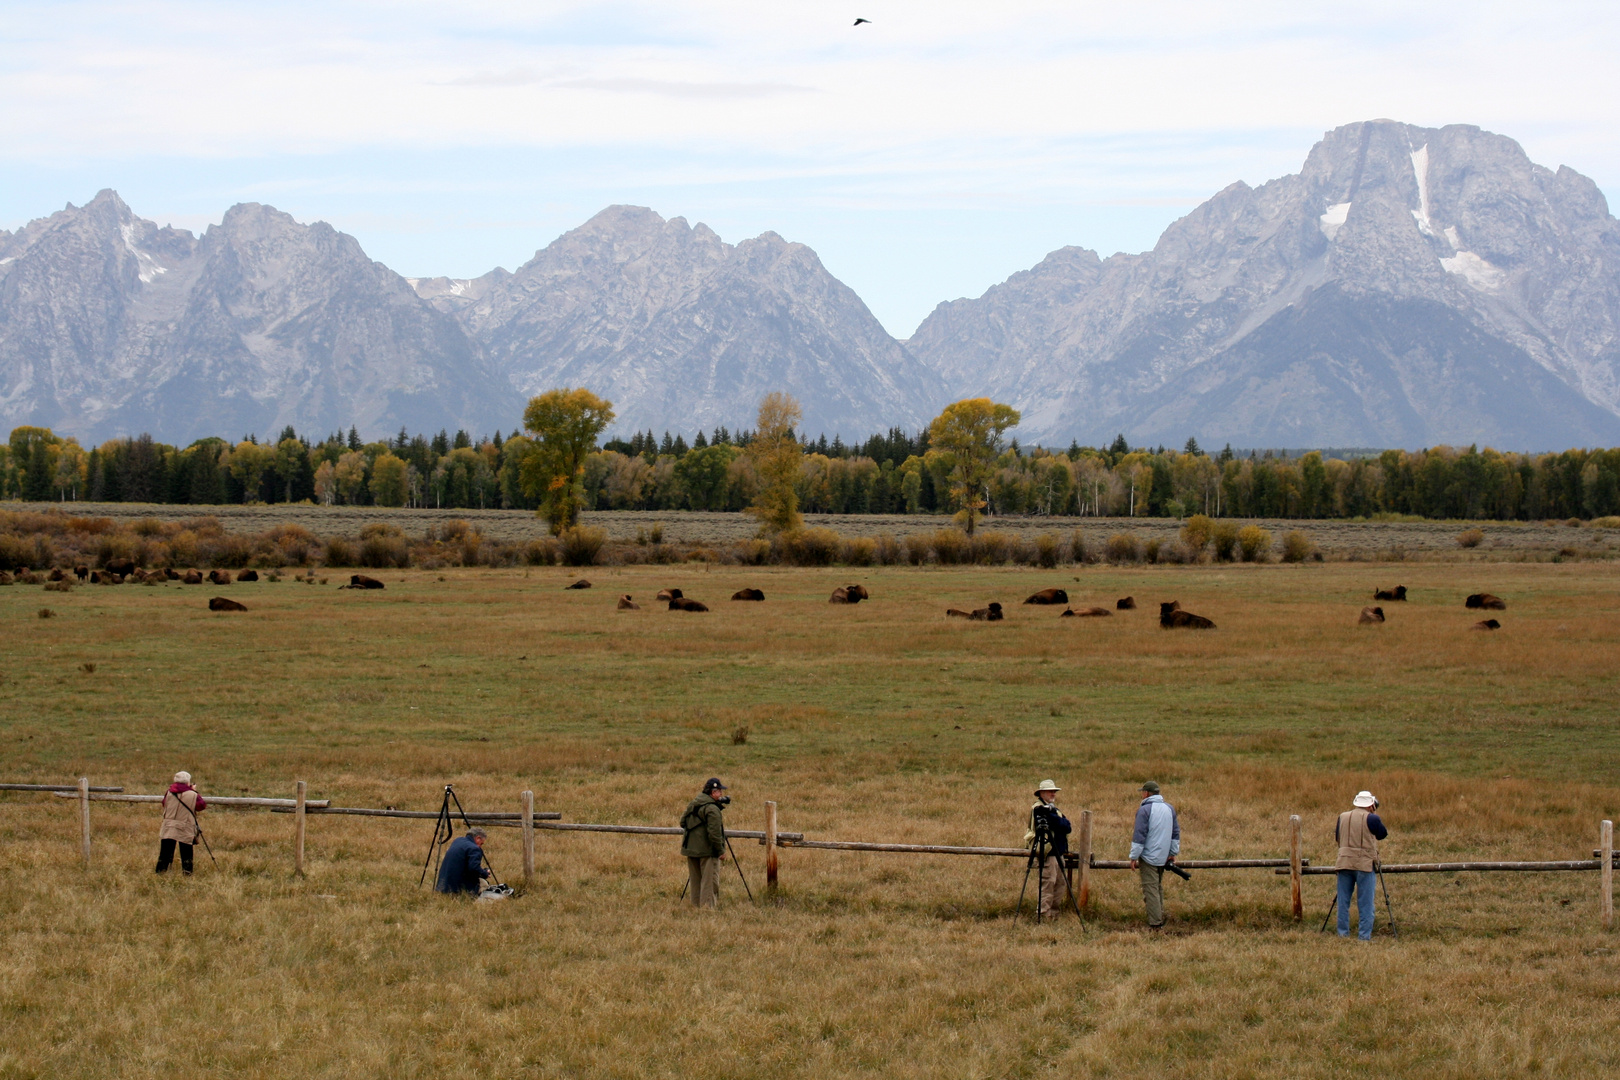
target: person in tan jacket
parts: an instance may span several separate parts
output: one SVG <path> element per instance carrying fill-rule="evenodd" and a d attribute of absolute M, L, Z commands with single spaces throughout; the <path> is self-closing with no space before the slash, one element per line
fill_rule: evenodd
<path fill-rule="evenodd" d="M 1350 905 L 1353 891 L 1358 902 L 1358 938 L 1364 942 L 1370 941 L 1375 921 L 1375 884 L 1378 861 L 1378 841 L 1387 838 L 1389 833 L 1376 812 L 1380 802 L 1368 791 L 1363 790 L 1355 796 L 1352 808 L 1339 816 L 1335 832 L 1339 847 L 1337 862 L 1337 930 L 1340 937 L 1348 937 Z"/>
<path fill-rule="evenodd" d="M 190 773 L 183 771 L 175 773 L 174 780 L 161 801 L 162 821 L 160 836 L 160 851 L 154 872 L 162 874 L 170 868 L 178 845 L 182 873 L 187 876 L 193 873 L 194 846 L 201 831 L 197 814 L 206 809 L 206 801 L 192 785 Z"/>

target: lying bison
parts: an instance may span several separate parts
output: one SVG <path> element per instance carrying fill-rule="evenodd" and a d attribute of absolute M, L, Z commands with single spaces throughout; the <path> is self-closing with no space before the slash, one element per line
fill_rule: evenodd
<path fill-rule="evenodd" d="M 1068 604 L 1069 600 L 1067 592 L 1060 588 L 1048 588 L 1037 592 L 1027 598 L 1023 604 L 1044 605 Z"/>
<path fill-rule="evenodd" d="M 1061 613 L 1059 617 L 1078 617 L 1082 618 L 1093 617 L 1111 617 L 1112 613 L 1108 608 L 1094 606 L 1076 610 L 1068 607 Z"/>
<path fill-rule="evenodd" d="M 56 582 L 64 580 L 68 575 L 63 569 L 55 566 L 47 576 L 47 580 L 51 582 Z"/>
<path fill-rule="evenodd" d="M 966 611 L 961 609 L 949 608 L 946 613 L 947 617 L 961 618 L 976 621 L 1000 621 L 1005 619 L 1000 602 L 990 602 L 987 607 Z"/>
<path fill-rule="evenodd" d="M 174 568 L 170 567 L 163 571 L 165 579 L 171 581 L 179 581 L 183 577 Z"/>
<path fill-rule="evenodd" d="M 204 583 L 204 578 L 200 571 L 191 568 L 183 577 L 183 583 L 187 585 L 200 585 Z"/>
<path fill-rule="evenodd" d="M 1362 608 L 1359 615 L 1358 624 L 1364 625 L 1369 624 L 1382 624 L 1386 621 L 1383 609 L 1375 606 Z"/>
<path fill-rule="evenodd" d="M 224 585 L 232 584 L 232 577 L 228 570 L 214 569 L 209 572 L 207 579 L 210 583 Z"/>
<path fill-rule="evenodd" d="M 676 597 L 668 601 L 668 611 L 706 612 L 710 610 L 705 605 L 697 600 L 682 597 Z"/>
<path fill-rule="evenodd" d="M 677 588 L 667 588 L 659 591 L 654 599 L 661 601 L 668 601 L 682 598 L 683 594 L 681 590 Z"/>
<path fill-rule="evenodd" d="M 1127 596 L 1116 601 L 1116 610 L 1132 610 L 1136 609 L 1136 604 L 1133 597 Z"/>
<path fill-rule="evenodd" d="M 1465 608 L 1470 609 L 1497 610 L 1505 610 L 1505 602 L 1500 598 L 1488 593 L 1469 595 L 1465 601 Z"/>
<path fill-rule="evenodd" d="M 640 610 L 640 606 L 632 601 L 631 594 L 623 594 L 618 598 L 616 610 Z"/>
<path fill-rule="evenodd" d="M 234 600 L 222 597 L 214 597 L 209 600 L 209 611 L 239 611 L 244 612 L 248 610 L 245 605 Z"/>
<path fill-rule="evenodd" d="M 869 598 L 869 593 L 863 585 L 847 585 L 835 589 L 828 600 L 830 604 L 855 604 Z"/>
<path fill-rule="evenodd" d="M 361 574 L 351 575 L 349 584 L 339 588 L 374 590 L 384 589 L 385 585 L 380 580 Z"/>
<path fill-rule="evenodd" d="M 1383 601 L 1392 601 L 1401 602 L 1407 600 L 1407 588 L 1403 585 L 1398 585 L 1393 590 L 1388 590 L 1375 588 L 1373 599 Z"/>
<path fill-rule="evenodd" d="M 1212 620 L 1181 610 L 1179 602 L 1161 603 L 1160 622 L 1161 628 L 1213 629 L 1215 625 Z"/>
<path fill-rule="evenodd" d="M 1475 623 L 1470 629 L 1474 631 L 1492 631 L 1500 629 L 1501 625 L 1498 620 L 1491 618 Z"/>
<path fill-rule="evenodd" d="M 592 583 L 585 579 L 581 579 L 565 587 L 565 590 L 580 590 L 592 588 Z"/>
<path fill-rule="evenodd" d="M 237 576 L 237 582 L 256 582 L 260 579 L 255 569 L 248 569 L 240 572 Z"/>
<path fill-rule="evenodd" d="M 9 586 L 13 584 L 13 578 L 11 574 L 4 571 L 0 571 L 0 586 Z"/>
<path fill-rule="evenodd" d="M 765 595 L 761 590 L 753 588 L 744 588 L 733 594 L 730 599 L 733 601 L 752 601 L 761 602 L 765 600 Z"/>

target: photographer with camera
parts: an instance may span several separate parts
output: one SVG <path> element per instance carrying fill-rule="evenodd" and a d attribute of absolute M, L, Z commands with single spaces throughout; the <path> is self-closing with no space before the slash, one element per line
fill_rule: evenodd
<path fill-rule="evenodd" d="M 717 907 L 719 866 L 725 860 L 726 840 L 722 814 L 731 799 L 723 794 L 727 789 L 718 777 L 705 781 L 701 794 L 693 799 L 682 816 L 680 823 L 684 833 L 681 851 L 687 859 L 689 872 L 688 895 L 693 907 Z"/>
<path fill-rule="evenodd" d="M 1055 805 L 1057 793 L 1061 790 L 1051 779 L 1040 781 L 1034 793 L 1038 801 L 1031 807 L 1025 843 L 1040 861 L 1040 884 L 1037 917 L 1050 916 L 1060 911 L 1067 883 L 1062 870 L 1063 857 L 1068 853 L 1068 837 L 1071 831 L 1071 823 Z"/>
<path fill-rule="evenodd" d="M 487 838 L 487 832 L 481 827 L 471 827 L 464 836 L 455 839 L 446 850 L 441 861 L 434 889 L 438 893 L 478 896 L 484 879 L 491 877 L 491 870 L 484 863 L 483 848 Z"/>
<path fill-rule="evenodd" d="M 1160 784 L 1148 780 L 1139 788 L 1141 799 L 1135 819 L 1129 856 L 1130 868 L 1138 871 L 1150 930 L 1162 929 L 1165 922 L 1163 903 L 1162 880 L 1166 867 L 1173 863 L 1181 848 L 1179 820 L 1174 807 L 1162 798 Z"/>

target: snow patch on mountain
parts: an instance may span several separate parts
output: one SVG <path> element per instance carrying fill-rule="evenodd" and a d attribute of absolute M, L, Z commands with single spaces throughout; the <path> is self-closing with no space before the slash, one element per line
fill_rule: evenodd
<path fill-rule="evenodd" d="M 1326 238 L 1331 242 L 1345 223 L 1352 204 L 1348 201 L 1330 206 L 1318 219 L 1320 228 Z"/>

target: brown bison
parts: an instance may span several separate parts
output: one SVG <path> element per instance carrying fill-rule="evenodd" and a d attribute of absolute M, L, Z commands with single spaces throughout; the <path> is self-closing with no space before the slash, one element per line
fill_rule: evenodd
<path fill-rule="evenodd" d="M 1002 621 L 1004 617 L 1001 604 L 997 602 L 990 602 L 987 607 L 966 611 L 954 608 L 949 608 L 946 613 L 947 617 L 961 618 L 976 621 Z"/>
<path fill-rule="evenodd" d="M 1058 588 L 1048 588 L 1037 592 L 1028 597 L 1023 604 L 1045 605 L 1068 604 L 1069 598 L 1065 590 Z"/>
<path fill-rule="evenodd" d="M 237 576 L 237 582 L 256 582 L 260 579 L 255 569 L 248 569 L 240 572 Z"/>
<path fill-rule="evenodd" d="M 616 610 L 640 610 L 640 606 L 632 601 L 631 594 L 623 594 L 618 598 Z"/>
<path fill-rule="evenodd" d="M 681 590 L 677 588 L 667 588 L 659 591 L 654 599 L 661 601 L 668 601 L 682 598 L 683 594 Z"/>
<path fill-rule="evenodd" d="M 78 579 L 82 582 L 88 578 L 90 572 L 88 567 L 84 565 L 76 565 L 73 572 Z"/>
<path fill-rule="evenodd" d="M 1364 625 L 1369 624 L 1382 624 L 1386 621 L 1383 609 L 1375 606 L 1362 608 L 1359 615 L 1358 624 Z"/>
<path fill-rule="evenodd" d="M 163 574 L 166 580 L 173 581 L 181 580 L 182 576 L 174 568 L 170 567 L 164 569 Z"/>
<path fill-rule="evenodd" d="M 693 599 L 681 597 L 675 597 L 668 602 L 668 610 L 673 611 L 704 612 L 710 611 L 706 605 Z"/>
<path fill-rule="evenodd" d="M 1505 602 L 1500 598 L 1488 593 L 1469 595 L 1465 601 L 1465 608 L 1470 609 L 1497 610 L 1505 610 Z"/>
<path fill-rule="evenodd" d="M 1068 607 L 1061 613 L 1059 617 L 1111 617 L 1112 613 L 1108 608 L 1094 606 L 1076 610 Z"/>
<path fill-rule="evenodd" d="M 56 582 L 64 580 L 68 575 L 61 567 L 54 567 L 46 579 L 51 582 Z"/>
<path fill-rule="evenodd" d="M 1132 610 L 1136 609 L 1136 604 L 1133 597 L 1127 596 L 1116 601 L 1116 610 Z"/>
<path fill-rule="evenodd" d="M 187 585 L 198 585 L 203 584 L 205 579 L 199 570 L 191 569 L 186 572 L 182 579 L 183 583 Z"/>
<path fill-rule="evenodd" d="M 210 583 L 224 585 L 232 584 L 232 577 L 228 570 L 214 569 L 209 572 L 207 579 Z"/>
<path fill-rule="evenodd" d="M 11 574 L 0 570 L 0 586 L 9 586 L 13 584 L 13 578 Z"/>
<path fill-rule="evenodd" d="M 753 588 L 744 588 L 733 594 L 730 599 L 733 601 L 764 601 L 765 595 L 761 590 Z"/>
<path fill-rule="evenodd" d="M 362 574 L 353 574 L 348 585 L 339 588 L 378 590 L 384 589 L 385 585 L 379 580 Z"/>
<path fill-rule="evenodd" d="M 1216 625 L 1209 619 L 1181 610 L 1179 602 L 1161 603 L 1160 624 L 1161 628 L 1213 629 Z"/>
<path fill-rule="evenodd" d="M 1388 590 L 1375 588 L 1373 599 L 1381 601 L 1390 601 L 1401 602 L 1407 600 L 1407 588 L 1403 585 L 1398 585 L 1393 590 Z"/>
<path fill-rule="evenodd" d="M 1491 618 L 1475 623 L 1470 629 L 1476 631 L 1492 631 L 1500 629 L 1501 625 L 1498 620 Z"/>
<path fill-rule="evenodd" d="M 246 606 L 234 600 L 222 597 L 214 597 L 209 600 L 209 611 L 247 611 Z"/>
<path fill-rule="evenodd" d="M 592 588 L 592 583 L 585 579 L 581 579 L 565 587 L 565 591 L 570 590 L 579 590 Z"/>
<path fill-rule="evenodd" d="M 869 593 L 863 585 L 847 585 L 835 589 L 828 600 L 830 604 L 856 604 L 869 598 Z"/>
<path fill-rule="evenodd" d="M 130 577 L 136 569 L 136 563 L 130 559 L 114 559 L 104 563 L 104 570 L 120 577 Z"/>

